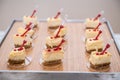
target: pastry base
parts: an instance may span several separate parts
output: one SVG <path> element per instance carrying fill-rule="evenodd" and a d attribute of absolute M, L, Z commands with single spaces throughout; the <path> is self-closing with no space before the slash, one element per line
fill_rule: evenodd
<path fill-rule="evenodd" d="M 56 29 L 60 26 L 48 26 L 49 29 Z"/>
<path fill-rule="evenodd" d="M 95 49 L 91 50 L 87 51 L 87 50 L 85 51 L 89 54 L 92 54 L 90 53 L 97 50 Z M 104 49 L 100 48 L 102 49 L 98 49 L 98 52 L 100 52 Z"/>
<path fill-rule="evenodd" d="M 60 64 L 62 61 L 60 60 L 56 60 L 52 61 L 44 62 L 42 64 L 45 66 L 52 66 Z"/>
<path fill-rule="evenodd" d="M 32 47 L 32 42 L 30 45 L 26 45 L 24 46 L 26 50 L 27 49 L 28 49 Z M 17 48 L 22 46 L 20 45 L 14 44 L 16 45 L 13 45 Z"/>
<path fill-rule="evenodd" d="M 25 63 L 25 60 L 10 60 L 9 58 L 8 63 L 11 65 L 13 65 L 16 64 L 14 65 L 21 64 Z"/>
<path fill-rule="evenodd" d="M 96 28 L 90 27 L 86 27 L 86 29 L 94 29 Z"/>
<path fill-rule="evenodd" d="M 49 48 L 54 48 L 58 46 L 54 46 L 52 47 L 47 44 L 46 43 L 46 47 Z"/>
<path fill-rule="evenodd" d="M 25 62 L 17 63 L 18 64 L 11 63 L 8 59 L 7 66 L 11 69 L 18 69 L 23 68 L 31 63 L 32 59 L 30 57 L 26 57 L 24 61 Z"/>
<path fill-rule="evenodd" d="M 95 66 L 90 63 L 87 63 L 87 66 L 90 71 L 95 72 L 108 72 L 110 69 L 110 63 L 103 64 L 101 65 L 97 65 Z"/>
<path fill-rule="evenodd" d="M 44 64 L 41 65 L 43 69 L 43 70 L 48 71 L 63 71 L 63 63 L 62 62 L 59 64 L 47 66 L 43 65 Z"/>

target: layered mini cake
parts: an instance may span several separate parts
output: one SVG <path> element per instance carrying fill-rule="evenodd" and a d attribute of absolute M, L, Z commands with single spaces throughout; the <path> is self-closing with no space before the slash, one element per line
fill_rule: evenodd
<path fill-rule="evenodd" d="M 37 16 L 34 16 L 35 12 L 36 14 L 36 10 L 34 10 L 31 16 L 24 16 L 23 18 L 23 22 L 25 25 L 29 25 L 29 23 L 32 23 L 34 25 L 33 28 L 37 28 L 39 21 L 38 23 Z"/>
<path fill-rule="evenodd" d="M 25 25 L 29 25 L 29 24 L 31 21 L 34 26 L 32 27 L 35 28 L 38 26 L 38 21 L 36 16 L 30 17 L 32 16 L 24 16 L 23 18 L 23 22 Z"/>
<path fill-rule="evenodd" d="M 25 49 L 27 49 L 31 47 L 32 47 L 32 40 L 28 35 L 24 36 L 22 36 L 19 34 L 15 34 L 13 37 L 13 39 L 15 47 L 20 47 L 25 39 L 27 41 L 25 45 L 24 44 Z"/>
<path fill-rule="evenodd" d="M 48 28 L 53 29 L 57 29 L 62 23 L 62 19 L 59 17 L 57 18 L 48 18 L 47 20 Z"/>
<path fill-rule="evenodd" d="M 24 44 L 25 49 L 32 47 L 32 40 L 29 35 L 25 35 L 31 30 L 31 28 L 27 28 L 25 32 L 21 34 L 15 34 L 13 37 L 13 39 L 15 47 L 20 47 L 25 39 L 26 43 L 25 46 Z"/>
<path fill-rule="evenodd" d="M 97 51 L 95 50 L 101 51 L 103 48 L 103 40 L 101 39 L 95 40 L 92 38 L 88 39 L 87 38 L 86 45 L 86 50 L 89 54 L 90 53 L 93 51 Z"/>
<path fill-rule="evenodd" d="M 53 36 L 58 37 L 64 37 L 65 36 L 67 32 L 67 28 L 62 25 L 60 25 L 60 27 L 54 32 Z"/>
<path fill-rule="evenodd" d="M 108 43 L 106 47 L 102 52 L 96 52 L 96 51 L 91 53 L 89 60 L 90 64 L 90 67 L 94 69 L 99 69 L 97 70 L 105 69 L 109 68 L 111 61 L 110 62 L 111 58 L 112 55 L 110 54 L 112 53 L 106 52 L 106 49 L 110 47 L 110 46 Z"/>
<path fill-rule="evenodd" d="M 9 65 L 23 64 L 25 63 L 25 59 L 26 55 L 25 48 L 23 47 L 18 47 L 20 48 L 15 48 L 10 52 L 8 61 Z"/>
<path fill-rule="evenodd" d="M 85 33 L 86 37 L 86 39 L 91 38 L 92 38 L 96 37 L 100 30 L 98 28 L 101 24 L 100 22 L 96 27 L 95 29 L 86 29 Z"/>
<path fill-rule="evenodd" d="M 63 59 L 64 55 L 64 53 L 63 48 L 59 47 L 55 48 L 49 49 L 45 49 L 42 53 L 43 65 L 48 66 L 59 64 L 60 64 L 62 59 Z"/>
<path fill-rule="evenodd" d="M 47 48 L 54 48 L 60 45 L 61 44 L 62 46 L 65 41 L 64 39 L 60 37 L 58 38 L 51 37 L 47 37 L 46 40 L 46 44 Z"/>
<path fill-rule="evenodd" d="M 89 53 L 91 53 L 91 51 L 97 51 L 95 50 L 101 51 L 103 48 L 103 40 L 100 38 L 98 38 L 99 36 L 102 32 L 103 31 L 99 31 L 99 32 L 95 38 L 91 38 L 87 39 L 86 43 L 85 47 L 86 45 L 86 51 Z"/>
<path fill-rule="evenodd" d="M 25 28 L 19 27 L 17 31 L 19 33 L 17 34 L 22 34 L 27 30 Z M 30 29 L 26 35 L 29 35 L 32 39 L 33 34 L 34 36 L 35 31 L 31 29 L 31 31 Z"/>
<path fill-rule="evenodd" d="M 99 23 L 100 22 L 99 19 L 96 20 L 88 18 L 87 20 L 86 18 L 85 25 L 87 29 L 94 29 Z"/>
<path fill-rule="evenodd" d="M 56 16 L 51 18 L 48 18 L 47 21 L 49 30 L 50 29 L 57 29 L 62 23 L 62 19 L 58 16 L 62 13 L 60 12 L 58 12 Z"/>
<path fill-rule="evenodd" d="M 102 15 L 104 12 L 102 10 L 96 17 L 91 19 L 89 18 L 86 19 L 85 24 L 87 29 L 94 29 L 98 24 L 99 26 L 100 20 L 99 19 Z"/>

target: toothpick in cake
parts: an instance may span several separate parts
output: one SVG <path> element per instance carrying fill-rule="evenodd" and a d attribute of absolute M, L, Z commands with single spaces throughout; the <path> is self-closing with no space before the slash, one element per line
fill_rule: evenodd
<path fill-rule="evenodd" d="M 21 46 L 17 48 L 15 48 L 11 51 L 9 55 L 8 60 L 9 65 L 21 65 L 25 63 L 25 60 L 26 54 L 24 46 L 24 45 L 28 42 L 24 40 Z"/>
<path fill-rule="evenodd" d="M 102 10 L 96 17 L 91 19 L 89 18 L 86 19 L 85 23 L 86 29 L 94 29 L 100 22 L 99 18 L 101 17 L 104 12 Z"/>
<path fill-rule="evenodd" d="M 104 50 L 100 52 L 95 51 L 91 53 L 89 60 L 90 64 L 90 68 L 91 68 L 97 71 L 98 70 L 104 71 L 108 71 L 110 67 L 112 54 L 109 52 L 107 52 L 107 49 L 110 48 L 110 44 L 107 44 L 105 48 L 106 49 L 102 49 Z"/>
<path fill-rule="evenodd" d="M 25 49 L 31 48 L 32 46 L 32 40 L 29 35 L 26 35 L 29 30 L 31 30 L 31 28 L 29 28 L 22 34 L 15 34 L 13 37 L 13 39 L 15 47 L 20 47 L 25 39 L 27 41 L 25 45 L 24 44 Z"/>
<path fill-rule="evenodd" d="M 38 27 L 38 23 L 39 23 L 37 19 L 37 16 L 35 16 L 36 10 L 34 10 L 32 14 L 30 15 L 32 16 L 24 16 L 23 18 L 23 22 L 25 25 L 29 25 L 30 23 L 31 21 L 34 26 L 33 27 L 33 28 L 37 28 Z"/>
<path fill-rule="evenodd" d="M 103 48 L 103 40 L 100 38 L 99 37 L 102 32 L 101 29 L 95 38 L 91 38 L 87 39 L 86 43 L 85 47 L 86 45 L 86 50 L 89 54 L 90 53 L 93 51 L 97 51 L 95 50 L 101 51 Z"/>

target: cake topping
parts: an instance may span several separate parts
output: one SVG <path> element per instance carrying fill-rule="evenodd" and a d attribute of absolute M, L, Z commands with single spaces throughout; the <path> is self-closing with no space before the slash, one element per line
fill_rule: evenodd
<path fill-rule="evenodd" d="M 55 19 L 59 17 L 58 16 L 62 13 L 60 12 L 58 12 L 56 16 L 54 17 Z"/>
<path fill-rule="evenodd" d="M 105 48 L 100 54 L 101 55 L 103 55 L 105 52 L 110 46 L 110 44 L 107 44 Z"/>
<path fill-rule="evenodd" d="M 95 39 L 92 40 L 98 40 L 98 38 L 102 32 L 101 29 L 98 34 L 95 38 Z"/>
<path fill-rule="evenodd" d="M 101 17 L 104 12 L 105 11 L 101 11 L 94 19 L 94 21 Z"/>
<path fill-rule="evenodd" d="M 30 30 L 31 30 L 30 26 L 27 30 L 26 28 L 26 31 L 21 35 L 22 37 L 25 36 L 26 33 Z"/>
<path fill-rule="evenodd" d="M 27 25 L 26 25 L 25 29 L 29 28 L 30 27 L 32 23 L 31 22 Z"/>
<path fill-rule="evenodd" d="M 103 24 L 101 23 L 97 24 L 99 25 L 93 30 L 96 31 L 99 27 L 101 25 Z"/>
<path fill-rule="evenodd" d="M 36 12 L 36 10 L 34 10 L 31 16 L 31 19 L 33 17 Z"/>
<path fill-rule="evenodd" d="M 59 29 L 55 37 L 56 38 L 60 36 L 58 36 L 59 34 L 61 29 L 65 27 L 62 25 L 60 25 Z"/>

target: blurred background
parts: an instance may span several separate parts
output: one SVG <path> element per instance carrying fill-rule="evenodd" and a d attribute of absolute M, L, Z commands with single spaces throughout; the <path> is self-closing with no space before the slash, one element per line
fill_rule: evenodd
<path fill-rule="evenodd" d="M 37 15 L 39 19 L 46 19 L 47 17 L 54 16 L 56 13 L 60 8 L 64 8 L 64 14 L 68 14 L 68 19 L 84 19 L 90 17 L 90 18 L 94 17 L 102 10 L 104 10 L 105 14 L 101 17 L 105 17 L 108 21 L 109 20 L 112 26 L 114 32 L 116 33 L 120 33 L 120 4 L 120 0 L 0 0 L 0 30 L 4 30 L 8 27 L 9 27 L 13 19 L 23 19 L 21 18 L 25 15 L 31 15 L 32 11 L 37 7 L 38 10 Z"/>

